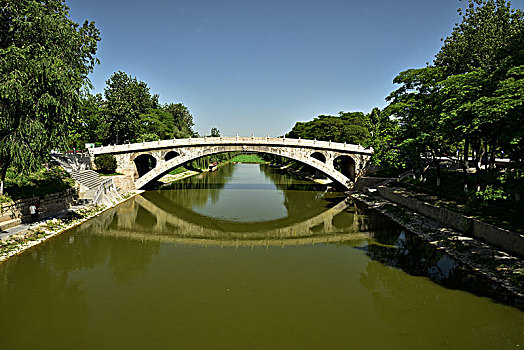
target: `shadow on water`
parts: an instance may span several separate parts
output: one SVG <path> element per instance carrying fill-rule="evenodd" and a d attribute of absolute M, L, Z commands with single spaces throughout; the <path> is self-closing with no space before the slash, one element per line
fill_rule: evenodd
<path fill-rule="evenodd" d="M 497 301 L 512 305 L 524 311 L 524 300 L 509 293 L 501 288 L 493 281 L 468 267 L 414 234 L 397 225 L 388 225 L 390 230 L 375 230 L 373 240 L 368 241 L 368 244 L 357 248 L 365 252 L 371 259 L 387 266 L 398 268 L 413 276 L 428 277 L 433 281 L 447 288 L 467 291 L 476 295 L 489 297 Z M 361 215 L 380 215 L 375 213 L 369 213 L 370 209 L 362 208 Z M 386 217 L 384 220 L 390 221 Z"/>

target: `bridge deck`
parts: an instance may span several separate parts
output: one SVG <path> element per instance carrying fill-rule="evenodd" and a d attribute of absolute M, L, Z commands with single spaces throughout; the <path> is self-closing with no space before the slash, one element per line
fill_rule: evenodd
<path fill-rule="evenodd" d="M 107 153 L 117 153 L 135 151 L 140 151 L 176 147 L 225 145 L 264 145 L 311 148 L 325 149 L 362 154 L 371 155 L 374 150 L 365 148 L 359 145 L 302 139 L 295 139 L 276 137 L 240 137 L 211 137 L 197 138 L 175 139 L 163 140 L 139 143 L 105 146 L 88 149 L 92 156 Z"/>

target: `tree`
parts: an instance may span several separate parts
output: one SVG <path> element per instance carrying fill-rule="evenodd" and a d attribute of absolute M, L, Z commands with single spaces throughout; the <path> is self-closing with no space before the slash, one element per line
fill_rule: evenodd
<path fill-rule="evenodd" d="M 440 185 L 440 155 L 449 152 L 449 148 L 441 130 L 445 125 L 440 123 L 440 117 L 442 106 L 439 90 L 442 77 L 442 69 L 434 67 L 428 67 L 419 69 L 410 69 L 400 73 L 393 82 L 402 86 L 390 94 L 387 99 L 390 103 L 385 110 L 386 114 L 395 117 L 401 126 L 400 131 L 401 136 L 398 145 L 405 162 L 410 161 L 415 169 L 417 169 L 422 176 L 425 170 L 425 164 L 429 158 L 437 169 L 437 185 Z"/>
<path fill-rule="evenodd" d="M 193 137 L 195 133 L 192 128 L 193 124 L 193 118 L 187 107 L 180 103 L 171 103 L 159 108 L 149 108 L 146 113 L 140 115 L 140 129 L 137 137 L 137 141 L 150 141 L 162 139 L 179 138 L 184 138 Z"/>
<path fill-rule="evenodd" d="M 49 151 L 54 148 L 65 147 L 70 126 L 77 114 L 81 104 L 81 91 L 89 82 L 88 75 L 93 69 L 97 61 L 95 57 L 97 44 L 100 39 L 99 32 L 94 23 L 85 21 L 81 26 L 70 19 L 68 13 L 69 9 L 62 0 L 17 0 L 0 0 L 0 194 L 4 193 L 4 179 L 8 167 L 13 166 L 25 172 L 33 169 L 48 157 Z"/>
<path fill-rule="evenodd" d="M 369 146 L 373 148 L 372 162 L 385 168 L 391 169 L 400 170 L 405 168 L 405 158 L 402 157 L 398 146 L 401 142 L 400 133 L 400 126 L 398 120 L 390 116 L 390 114 L 375 107 L 367 117 L 367 123 L 370 133 L 370 137 L 365 146 Z"/>
<path fill-rule="evenodd" d="M 488 166 L 493 167 L 496 154 L 505 150 L 516 159 L 524 145 L 523 139 L 522 96 L 524 84 L 522 64 L 524 35 L 524 23 L 522 10 L 512 10 L 509 2 L 504 0 L 468 0 L 465 9 L 458 9 L 463 19 L 455 27 L 434 60 L 434 65 L 419 69 L 410 69 L 399 74 L 393 82 L 403 85 L 388 97 L 390 103 L 384 112 L 399 122 L 397 133 L 398 155 L 405 160 L 431 156 L 439 173 L 438 156 L 453 150 L 461 150 L 465 186 L 467 178 L 468 157 L 472 154 L 478 171 L 482 160 L 488 159 Z"/>
<path fill-rule="evenodd" d="M 78 115 L 71 127 L 69 142 L 71 148 L 75 148 L 82 149 L 87 142 L 95 143 L 106 138 L 109 132 L 108 127 L 102 114 L 102 111 L 104 104 L 103 98 L 101 94 L 92 95 L 88 92 L 84 92 L 81 103 Z"/>
<path fill-rule="evenodd" d="M 464 156 L 469 155 L 471 146 L 477 166 L 485 153 L 490 153 L 494 155 L 500 143 L 501 127 L 506 125 L 507 113 L 500 113 L 500 103 L 505 104 L 500 98 L 500 81 L 505 79 L 508 71 L 515 63 L 515 56 L 509 55 L 510 48 L 508 44 L 513 43 L 513 52 L 523 40 L 524 15 L 522 11 L 512 9 L 509 0 L 469 0 L 464 10 L 459 9 L 463 21 L 454 27 L 452 34 L 446 39 L 434 62 L 435 66 L 443 68 L 446 79 L 443 83 L 444 122 L 454 125 L 460 135 Z M 499 95 L 496 102 L 492 95 Z"/>
<path fill-rule="evenodd" d="M 183 138 L 194 137 L 195 133 L 193 129 L 194 124 L 193 117 L 190 112 L 188 108 L 181 103 L 172 103 L 164 105 L 163 109 L 172 115 L 174 126 L 172 138 Z"/>
<path fill-rule="evenodd" d="M 511 9 L 511 2 L 504 0 L 468 0 L 465 9 L 458 9 L 459 13 L 462 17 L 462 21 L 455 26 L 450 36 L 444 40 L 444 44 L 437 54 L 434 62 L 435 66 L 444 67 L 446 75 L 462 74 L 481 69 L 489 74 L 494 72 L 507 58 L 497 54 L 520 31 L 523 25 L 523 11 Z"/>
<path fill-rule="evenodd" d="M 136 77 L 132 77 L 124 72 L 118 71 L 111 76 L 106 82 L 106 87 L 104 90 L 104 94 L 106 102 L 103 111 L 108 128 L 112 132 L 106 137 L 106 142 L 116 144 L 138 141 L 140 133 L 141 123 L 140 115 L 148 113 L 149 109 L 155 109 L 160 108 L 158 101 L 158 95 L 151 96 L 149 88 L 145 82 L 138 81 Z"/>
<path fill-rule="evenodd" d="M 175 126 L 174 116 L 163 108 L 155 108 L 157 109 L 149 108 L 146 114 L 140 114 L 140 128 L 137 137 L 137 142 L 142 142 L 174 138 L 175 136 L 180 134 L 178 130 Z"/>
<path fill-rule="evenodd" d="M 366 125 L 366 116 L 361 112 L 340 112 L 338 116 L 331 116 L 321 115 L 309 122 L 297 122 L 290 132 L 286 134 L 286 137 L 295 138 L 314 139 L 326 141 L 341 142 L 345 142 L 353 144 L 363 144 L 368 140 L 370 135 Z"/>
<path fill-rule="evenodd" d="M 219 129 L 215 127 L 212 127 L 211 130 L 211 135 L 209 136 L 214 137 L 220 137 L 221 135 Z"/>
<path fill-rule="evenodd" d="M 116 158 L 114 155 L 110 154 L 103 154 L 96 156 L 94 162 L 99 172 L 107 174 L 111 174 L 115 172 L 117 168 L 117 163 Z"/>

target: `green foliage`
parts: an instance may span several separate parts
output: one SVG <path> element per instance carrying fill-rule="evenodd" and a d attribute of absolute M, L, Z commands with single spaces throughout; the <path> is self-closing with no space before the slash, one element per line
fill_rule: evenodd
<path fill-rule="evenodd" d="M 82 143 L 77 146 L 79 148 L 83 148 L 85 143 L 92 142 L 106 138 L 109 131 L 109 127 L 102 113 L 104 105 L 103 95 L 101 94 L 92 95 L 86 92 L 83 97 L 80 115 L 77 121 L 77 134 L 82 135 L 81 140 Z"/>
<path fill-rule="evenodd" d="M 168 174 L 172 175 L 176 175 L 187 171 L 189 170 L 183 166 L 180 166 L 170 171 Z"/>
<path fill-rule="evenodd" d="M 493 158 L 497 152 L 503 151 L 517 161 L 523 161 L 523 95 L 524 82 L 523 78 L 524 16 L 522 10 L 512 10 L 509 2 L 504 0 L 470 0 L 464 10 L 462 22 L 456 26 L 435 59 L 435 65 L 443 68 L 445 73 L 441 82 L 440 94 L 443 107 L 440 124 L 446 126 L 443 130 L 443 136 L 452 141 L 456 148 L 463 148 L 462 154 L 469 153 L 471 147 L 477 164 L 485 154 Z"/>
<path fill-rule="evenodd" d="M 503 188 L 499 187 L 494 186 L 496 185 L 488 184 L 483 190 L 472 193 L 472 197 L 473 196 L 478 200 L 484 203 L 491 201 L 504 200 L 508 199 L 507 193 L 505 192 Z"/>
<path fill-rule="evenodd" d="M 400 73 L 393 81 L 401 86 L 388 96 L 389 105 L 382 111 L 373 111 L 368 118 L 372 135 L 370 144 L 375 150 L 374 159 L 376 163 L 390 167 L 406 165 L 423 173 L 430 159 L 437 170 L 437 178 L 440 168 L 440 156 L 447 154 L 460 154 L 463 171 L 463 181 L 475 187 L 482 181 L 477 175 L 469 182 L 466 170 L 470 165 L 464 156 L 472 157 L 479 173 L 481 161 L 492 170 L 496 155 L 508 156 L 517 164 L 524 162 L 524 39 L 524 17 L 521 10 L 511 10 L 510 3 L 504 0 L 468 0 L 465 9 L 461 10 L 462 22 L 457 24 L 437 55 L 433 66 L 417 69 L 409 69 Z M 480 197 L 486 200 L 497 197 L 507 197 L 506 191 L 501 191 L 494 183 Z"/>
<path fill-rule="evenodd" d="M 78 116 L 71 127 L 69 142 L 69 147 L 73 149 L 83 149 L 86 143 L 94 142 L 98 140 L 104 140 L 109 132 L 109 128 L 104 119 L 102 113 L 102 109 L 104 102 L 101 94 L 92 95 L 88 92 L 84 92 L 82 95 L 82 99 L 80 109 Z"/>
<path fill-rule="evenodd" d="M 297 122 L 291 131 L 285 135 L 287 137 L 294 138 L 315 139 L 324 141 L 343 142 L 354 144 L 362 144 L 368 141 L 370 134 L 367 127 L 366 120 L 366 116 L 361 112 L 340 112 L 339 116 L 328 116 L 322 115 L 309 122 Z"/>
<path fill-rule="evenodd" d="M 115 172 L 117 167 L 117 162 L 115 156 L 110 154 L 104 154 L 96 156 L 94 162 L 99 172 L 107 174 L 110 174 Z"/>
<path fill-rule="evenodd" d="M 308 165 L 292 159 L 273 154 L 263 153 L 259 156 L 267 162 L 279 166 L 283 166 L 287 167 L 300 174 L 307 174 L 312 177 L 318 176 L 318 170 Z"/>
<path fill-rule="evenodd" d="M 0 195 L 0 203 L 6 203 L 13 202 L 13 200 L 9 195 L 3 194 L 5 195 Z"/>
<path fill-rule="evenodd" d="M 140 131 L 135 141 L 139 142 L 159 140 L 175 138 L 186 138 L 191 137 L 195 134 L 192 129 L 193 123 L 193 118 L 188 109 L 182 104 L 175 104 L 171 103 L 155 109 L 150 108 L 146 113 L 140 115 Z"/>
<path fill-rule="evenodd" d="M 0 0 L 0 194 L 2 194 L 5 175 L 8 168 L 12 166 L 24 172 L 37 168 L 40 163 L 47 158 L 51 149 L 66 147 L 68 134 L 81 106 L 81 90 L 89 84 L 88 76 L 97 61 L 95 55 L 100 34 L 93 22 L 85 22 L 80 26 L 69 18 L 68 7 L 60 0 L 37 1 L 33 0 L 16 1 Z"/>
<path fill-rule="evenodd" d="M 144 142 L 175 138 L 186 138 L 195 136 L 193 129 L 193 118 L 188 108 L 180 103 L 171 103 L 160 106 L 158 102 L 158 95 L 151 95 L 146 83 L 139 81 L 122 71 L 113 74 L 107 82 L 105 93 L 105 101 L 100 93 L 94 96 L 87 93 L 83 98 L 81 117 L 77 119 L 73 129 L 75 137 L 71 139 L 71 143 L 74 147 L 83 148 L 85 142 L 98 142 L 106 144 L 112 144 L 130 142 Z"/>
<path fill-rule="evenodd" d="M 230 160 L 231 162 L 242 163 L 266 163 L 267 161 L 257 154 L 239 154 Z"/>
<path fill-rule="evenodd" d="M 138 81 L 136 77 L 132 77 L 124 72 L 118 71 L 111 76 L 106 82 L 106 87 L 104 90 L 105 102 L 103 111 L 108 128 L 111 132 L 107 136 L 106 141 L 110 143 L 117 144 L 136 141 L 140 134 L 141 124 L 142 120 L 141 115 L 146 114 L 152 110 L 160 107 L 158 103 L 158 95 L 150 95 L 149 88 L 145 82 Z"/>
<path fill-rule="evenodd" d="M 3 202 L 37 196 L 42 196 L 53 193 L 62 192 L 74 186 L 74 181 L 65 170 L 59 167 L 55 167 L 48 169 L 41 167 L 35 171 L 28 174 L 21 173 L 12 168 L 10 168 L 7 172 L 5 183 L 6 183 L 6 195 L 0 198 L 0 202 Z"/>
<path fill-rule="evenodd" d="M 190 162 L 186 166 L 186 168 L 191 169 L 208 169 L 210 163 L 214 163 L 215 162 L 220 163 L 229 161 L 237 155 L 238 155 L 238 152 L 225 152 L 199 158 Z"/>
<path fill-rule="evenodd" d="M 387 169 L 387 173 L 391 172 L 396 173 L 405 168 L 405 161 L 401 156 L 400 149 L 397 147 L 401 140 L 400 129 L 400 125 L 397 119 L 392 118 L 389 114 L 376 108 L 374 108 L 367 118 L 368 127 L 370 131 L 371 137 L 365 145 L 373 148 L 372 162 L 376 165 L 380 165 L 383 169 Z"/>
<path fill-rule="evenodd" d="M 221 135 L 219 129 L 215 127 L 213 127 L 211 128 L 211 132 L 210 136 L 213 137 L 220 137 Z"/>
<path fill-rule="evenodd" d="M 497 180 L 500 184 L 500 185 L 504 190 L 507 198 L 518 198 L 524 196 L 524 164 L 521 162 L 515 164 L 511 167 L 498 176 Z"/>
<path fill-rule="evenodd" d="M 168 112 L 172 116 L 173 120 L 173 127 L 170 137 L 175 138 L 183 138 L 196 137 L 196 134 L 193 130 L 194 123 L 193 118 L 188 108 L 181 103 L 171 103 L 163 106 L 164 111 Z"/>
<path fill-rule="evenodd" d="M 464 9 L 459 9 L 459 13 L 462 17 L 462 21 L 455 26 L 450 36 L 444 40 L 444 44 L 436 56 L 435 66 L 444 67 L 447 75 L 461 74 L 481 69 L 489 74 L 495 72 L 509 57 L 498 53 L 500 49 L 516 38 L 522 28 L 523 11 L 512 9 L 509 1 L 503 0 L 468 0 Z"/>
<path fill-rule="evenodd" d="M 140 122 L 139 131 L 136 138 L 136 142 L 144 142 L 172 138 L 172 132 L 174 125 L 172 115 L 161 108 L 155 108 L 157 109 L 149 108 L 146 113 L 140 115 Z"/>

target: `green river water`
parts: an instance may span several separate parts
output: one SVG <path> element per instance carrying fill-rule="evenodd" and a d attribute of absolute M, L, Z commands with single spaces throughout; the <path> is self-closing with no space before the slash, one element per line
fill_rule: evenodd
<path fill-rule="evenodd" d="M 378 214 L 356 205 L 342 193 L 328 192 L 311 182 L 302 180 L 264 165 L 231 163 L 214 172 L 184 180 L 165 190 L 145 192 L 83 224 L 0 264 L 0 349 L 392 349 L 524 349 L 524 312 L 491 298 L 490 284 L 466 271 L 450 257 L 442 254 Z"/>

